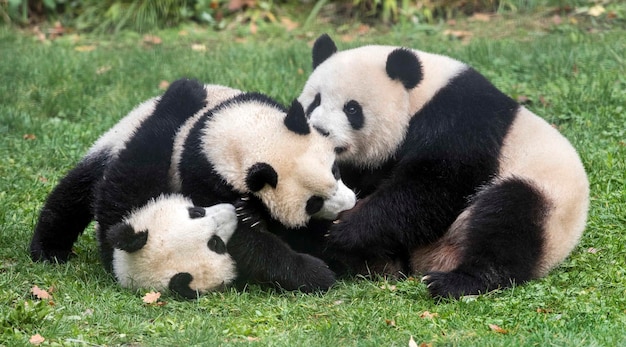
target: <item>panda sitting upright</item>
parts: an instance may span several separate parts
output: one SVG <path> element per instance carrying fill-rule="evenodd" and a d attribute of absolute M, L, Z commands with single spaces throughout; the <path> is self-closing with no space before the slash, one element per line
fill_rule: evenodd
<path fill-rule="evenodd" d="M 358 272 L 366 262 L 372 268 L 399 265 L 395 270 L 422 273 L 432 296 L 451 297 L 480 293 L 541 277 L 564 260 L 576 245 L 585 227 L 589 201 L 589 184 L 581 160 L 572 145 L 552 126 L 498 90 L 475 70 L 460 62 L 447 57 L 405 48 L 386 46 L 366 46 L 339 52 L 331 38 L 324 35 L 317 39 L 312 50 L 313 70 L 298 100 L 303 104 L 312 127 L 335 142 L 341 174 L 347 185 L 359 192 L 360 199 L 354 208 L 342 214 L 330 230 L 327 240 L 336 257 L 341 257 Z"/>
<path fill-rule="evenodd" d="M 272 217 L 288 226 L 302 226 L 315 216 L 334 218 L 339 212 L 354 206 L 355 196 L 336 176 L 333 169 L 334 156 L 332 144 L 315 132 L 310 132 L 301 106 L 297 102 L 289 112 L 272 100 L 259 94 L 246 93 L 219 86 L 203 86 L 193 81 L 180 81 L 172 84 L 163 97 L 151 99 L 138 107 L 100 138 L 79 164 L 64 177 L 50 195 L 42 209 L 31 243 L 31 257 L 36 260 L 66 260 L 77 237 L 94 217 L 98 223 L 98 237 L 104 264 L 113 272 L 115 249 L 123 249 L 123 245 L 107 235 L 120 221 L 129 220 L 150 200 L 158 198 L 161 194 L 184 193 L 197 206 L 211 206 L 221 203 L 235 203 L 243 196 L 250 194 L 252 210 L 241 222 L 227 244 L 228 252 L 236 262 L 239 279 L 271 284 L 289 290 L 311 291 L 328 289 L 335 281 L 334 273 L 318 258 L 295 252 L 279 238 L 266 230 L 263 223 L 253 222 L 260 215 L 256 210 L 267 210 Z M 224 116 L 233 117 L 229 120 L 263 139 L 257 144 L 244 142 L 233 129 L 213 141 L 224 141 L 220 148 L 238 150 L 220 153 L 205 145 L 206 139 L 197 136 L 210 133 L 209 128 L 193 134 L 183 124 L 187 121 L 205 125 Z M 169 165 L 175 150 L 185 162 L 189 155 L 197 156 L 182 167 Z M 265 134 L 253 131 L 259 121 L 272 130 Z M 188 139 L 201 146 L 179 145 Z"/>

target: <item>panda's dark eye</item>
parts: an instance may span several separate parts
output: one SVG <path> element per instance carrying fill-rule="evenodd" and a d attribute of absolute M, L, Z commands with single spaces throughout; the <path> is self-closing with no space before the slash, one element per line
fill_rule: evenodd
<path fill-rule="evenodd" d="M 209 239 L 208 244 L 208 248 L 212 251 L 218 254 L 222 254 L 226 253 L 227 247 L 226 249 L 226 245 L 224 242 L 219 236 L 215 235 Z"/>
<path fill-rule="evenodd" d="M 364 118 L 361 105 L 355 100 L 351 100 L 345 104 L 343 110 L 347 117 L 350 124 L 353 129 L 357 130 L 362 128 L 364 124 Z"/>
<path fill-rule="evenodd" d="M 205 217 L 206 213 L 205 209 L 201 207 L 192 207 L 188 209 L 189 215 L 190 218 L 193 219 Z"/>
<path fill-rule="evenodd" d="M 307 214 L 312 215 L 320 211 L 323 206 L 324 202 L 324 198 L 323 198 L 319 196 L 314 196 L 310 198 L 309 198 L 306 205 L 306 210 Z"/>
<path fill-rule="evenodd" d="M 340 173 L 339 167 L 336 162 L 335 162 L 332 167 L 332 173 L 335 179 L 338 180 L 341 178 Z"/>

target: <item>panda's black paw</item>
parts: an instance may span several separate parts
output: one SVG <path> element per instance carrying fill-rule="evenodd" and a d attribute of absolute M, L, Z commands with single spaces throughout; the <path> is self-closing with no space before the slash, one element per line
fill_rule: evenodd
<path fill-rule="evenodd" d="M 423 276 L 422 280 L 427 286 L 429 293 L 435 298 L 450 298 L 457 299 L 465 295 L 471 295 L 484 293 L 488 290 L 483 283 L 477 278 L 473 276 L 458 272 L 452 271 L 450 272 L 430 272 Z"/>
<path fill-rule="evenodd" d="M 260 206 L 254 201 L 249 198 L 251 197 L 243 196 L 234 203 L 239 224 L 239 228 L 244 228 L 250 230 L 267 230 L 267 225 Z"/>
<path fill-rule="evenodd" d="M 63 263 L 67 262 L 72 254 L 73 254 L 71 250 L 59 249 L 43 249 L 42 247 L 35 245 L 31 245 L 30 254 L 32 261 L 45 261 L 53 263 Z"/>
<path fill-rule="evenodd" d="M 331 270 L 325 262 L 318 258 L 307 254 L 299 254 L 298 264 L 297 273 L 294 279 L 293 283 L 285 283 L 282 287 L 288 290 L 298 290 L 305 293 L 318 292 L 324 292 L 331 288 L 336 281 L 335 273 Z"/>

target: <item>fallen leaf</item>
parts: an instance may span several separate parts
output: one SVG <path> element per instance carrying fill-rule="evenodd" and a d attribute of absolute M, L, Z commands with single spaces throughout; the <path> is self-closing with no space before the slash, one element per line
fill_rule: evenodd
<path fill-rule="evenodd" d="M 246 339 L 247 341 L 251 342 L 260 341 L 260 338 L 258 337 L 247 336 Z"/>
<path fill-rule="evenodd" d="M 107 72 L 112 69 L 112 67 L 107 65 L 99 67 L 96 71 L 96 74 L 99 75 L 103 74 Z"/>
<path fill-rule="evenodd" d="M 33 134 L 24 134 L 23 137 L 23 139 L 28 140 L 35 140 L 36 138 L 37 137 Z"/>
<path fill-rule="evenodd" d="M 162 43 L 162 39 L 158 36 L 154 35 L 144 35 L 143 40 L 144 43 L 157 45 Z"/>
<path fill-rule="evenodd" d="M 36 297 L 41 300 L 45 300 L 50 299 L 53 297 L 45 290 L 40 288 L 36 285 L 31 288 L 31 293 Z"/>
<path fill-rule="evenodd" d="M 469 19 L 471 20 L 483 22 L 489 22 L 491 19 L 491 15 L 486 13 L 476 13 Z"/>
<path fill-rule="evenodd" d="M 411 334 L 410 339 L 408 345 L 410 347 L 418 347 L 418 346 L 414 339 L 413 340 L 413 336 Z"/>
<path fill-rule="evenodd" d="M 38 345 L 44 342 L 45 340 L 46 339 L 39 334 L 34 334 L 36 335 L 31 336 L 29 340 L 29 344 L 30 343 L 34 345 Z"/>
<path fill-rule="evenodd" d="M 472 32 L 460 30 L 451 30 L 447 29 L 442 33 L 446 36 L 450 36 L 463 41 L 463 43 L 469 43 L 469 41 L 473 35 Z"/>
<path fill-rule="evenodd" d="M 421 347 L 431 347 L 433 346 L 432 343 L 427 343 L 423 342 L 418 346 Z"/>
<path fill-rule="evenodd" d="M 589 9 L 587 13 L 592 16 L 597 17 L 601 15 L 606 11 L 604 7 L 601 5 L 595 5 Z"/>
<path fill-rule="evenodd" d="M 170 83 L 168 81 L 164 80 L 163 80 L 159 83 L 158 88 L 161 90 L 165 90 L 169 87 Z"/>
<path fill-rule="evenodd" d="M 83 45 L 75 47 L 75 50 L 79 52 L 88 52 L 93 51 L 97 48 L 96 47 L 95 45 Z"/>
<path fill-rule="evenodd" d="M 436 313 L 431 313 L 428 311 L 423 311 L 425 312 L 421 313 L 419 317 L 423 319 L 433 319 L 433 318 L 438 316 L 438 314 Z"/>
<path fill-rule="evenodd" d="M 537 313 L 545 313 L 543 314 L 551 313 L 552 311 L 552 309 L 538 308 L 536 310 Z"/>
<path fill-rule="evenodd" d="M 393 320 L 385 319 L 385 324 L 386 322 L 387 326 L 395 327 L 396 325 L 395 321 Z"/>
<path fill-rule="evenodd" d="M 192 44 L 191 49 L 194 51 L 202 52 L 207 50 L 207 49 L 206 45 L 202 44 Z"/>
<path fill-rule="evenodd" d="M 280 21 L 282 25 L 287 31 L 291 31 L 297 28 L 298 28 L 299 24 L 286 17 L 282 17 L 281 16 Z"/>
<path fill-rule="evenodd" d="M 523 105 L 526 105 L 531 103 L 531 99 L 528 97 L 524 95 L 518 95 L 516 99 L 517 99 L 517 102 Z"/>
<path fill-rule="evenodd" d="M 599 249 L 593 247 L 589 247 L 591 248 L 588 248 L 587 252 L 593 254 L 594 254 L 598 253 Z"/>
<path fill-rule="evenodd" d="M 45 177 L 41 176 L 39 176 L 38 179 L 41 183 L 47 183 L 48 181 L 49 180 Z"/>
<path fill-rule="evenodd" d="M 503 334 L 507 334 L 508 332 L 507 330 L 502 328 L 497 325 L 493 324 L 490 324 L 488 325 L 491 330 L 497 333 Z"/>
<path fill-rule="evenodd" d="M 153 304 L 157 302 L 161 295 L 161 293 L 160 292 L 156 292 L 152 291 L 150 292 L 145 294 L 143 298 L 143 302 L 147 304 Z"/>

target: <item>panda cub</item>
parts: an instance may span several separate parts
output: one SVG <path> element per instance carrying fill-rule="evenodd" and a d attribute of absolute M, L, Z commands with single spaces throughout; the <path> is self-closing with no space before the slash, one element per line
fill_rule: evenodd
<path fill-rule="evenodd" d="M 463 295 L 483 293 L 544 276 L 565 259 L 577 244 L 585 226 L 589 202 L 589 186 L 585 170 L 575 149 L 554 127 L 501 92 L 474 69 L 451 58 L 406 48 L 386 46 L 366 46 L 339 52 L 330 36 L 324 35 L 317 39 L 312 50 L 313 70 L 298 99 L 305 107 L 311 126 L 334 142 L 342 176 L 347 185 L 359 193 L 360 199 L 354 208 L 342 214 L 329 231 L 328 245 L 356 271 L 361 271 L 364 263 L 381 270 L 386 264 L 399 271 L 426 274 L 423 278 L 433 296 L 458 298 Z"/>
<path fill-rule="evenodd" d="M 182 297 L 192 299 L 203 293 L 222 288 L 232 282 L 236 277 L 236 268 L 233 259 L 227 252 L 226 244 L 237 228 L 237 217 L 234 206 L 230 204 L 219 204 L 206 208 L 194 206 L 190 199 L 178 194 L 166 194 L 150 200 L 143 206 L 133 211 L 119 223 L 111 227 L 106 233 L 107 241 L 114 247 L 112 269 L 117 280 L 123 287 L 135 289 L 142 288 L 152 288 L 156 290 L 168 289 Z"/>

